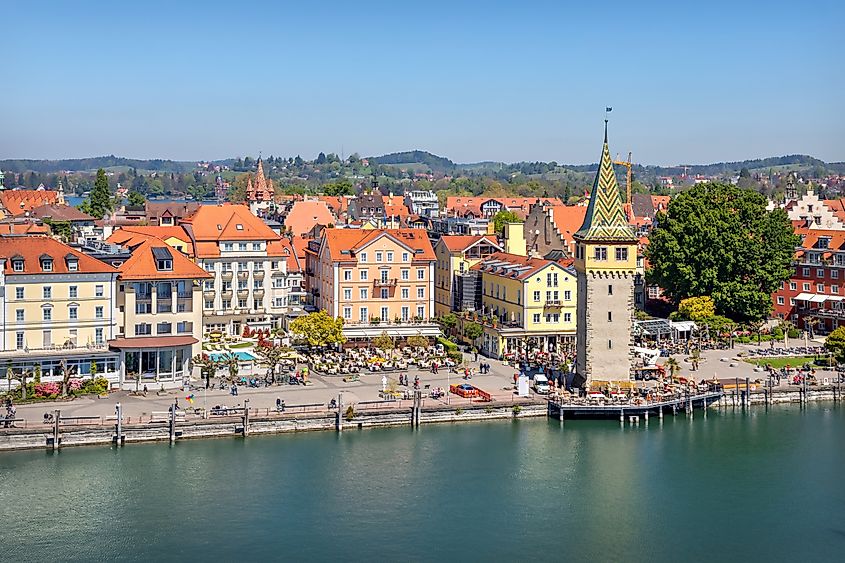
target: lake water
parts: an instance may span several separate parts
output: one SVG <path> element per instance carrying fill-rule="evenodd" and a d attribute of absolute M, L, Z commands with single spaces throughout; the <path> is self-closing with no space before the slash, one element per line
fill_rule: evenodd
<path fill-rule="evenodd" d="M 55 455 L 39 451 L 0 454 L 0 558 L 6 561 L 335 560 L 404 560 L 473 561 L 525 560 L 632 561 L 842 561 L 845 548 L 845 410 L 829 403 L 804 409 L 794 406 L 708 413 L 691 421 L 682 416 L 623 428 L 614 421 L 567 421 L 565 428 L 544 419 L 425 426 L 417 430 L 401 428 L 289 435 L 128 446 L 122 449 L 68 448 Z"/>

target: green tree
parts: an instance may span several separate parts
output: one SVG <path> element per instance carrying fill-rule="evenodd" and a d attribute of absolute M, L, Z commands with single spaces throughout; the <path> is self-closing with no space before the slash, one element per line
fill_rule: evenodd
<path fill-rule="evenodd" d="M 326 196 L 354 195 L 354 189 L 352 184 L 347 180 L 339 180 L 341 181 L 326 184 L 320 189 Z"/>
<path fill-rule="evenodd" d="M 674 378 L 680 369 L 680 365 L 675 358 L 669 357 L 664 365 L 668 370 L 671 378 Z"/>
<path fill-rule="evenodd" d="M 300 316 L 291 323 L 290 328 L 291 332 L 299 337 L 308 341 L 309 345 L 319 347 L 342 343 L 346 340 L 342 333 L 343 321 L 339 318 L 332 318 L 326 311 L 322 310 L 304 316 Z"/>
<path fill-rule="evenodd" d="M 288 358 L 291 352 L 289 347 L 274 344 L 269 342 L 254 348 L 253 350 L 258 357 L 261 364 L 267 367 L 271 382 L 275 382 L 275 377 L 277 369 L 284 359 Z"/>
<path fill-rule="evenodd" d="M 133 190 L 129 192 L 128 197 L 128 205 L 135 207 L 140 207 L 145 205 L 146 199 L 143 194 Z"/>
<path fill-rule="evenodd" d="M 498 212 L 493 218 L 495 232 L 500 235 L 503 233 L 505 223 L 521 223 L 525 222 L 515 213 L 507 210 L 503 210 Z"/>
<path fill-rule="evenodd" d="M 694 321 L 700 321 L 715 315 L 715 305 L 711 297 L 707 296 L 701 296 L 697 297 L 691 297 L 681 300 L 678 307 L 679 318 Z"/>
<path fill-rule="evenodd" d="M 838 362 L 842 362 L 845 361 L 845 326 L 840 326 L 832 331 L 827 337 L 825 343 L 825 348 L 834 354 Z"/>
<path fill-rule="evenodd" d="M 767 200 L 761 194 L 726 184 L 704 183 L 695 186 L 673 198 L 666 213 L 657 213 L 657 226 L 651 234 L 646 256 L 651 266 L 647 274 L 652 283 L 659 285 L 675 304 L 688 297 L 707 295 L 712 296 L 717 313 L 737 320 L 748 321 L 764 318 L 771 309 L 771 293 L 790 276 L 795 246 L 800 243 L 784 210 L 766 211 Z"/>
<path fill-rule="evenodd" d="M 427 347 L 429 344 L 429 339 L 426 337 L 418 334 L 411 336 L 407 337 L 406 341 L 408 346 L 415 347 Z"/>
<path fill-rule="evenodd" d="M 373 347 L 383 350 L 388 351 L 394 350 L 394 340 L 390 337 L 386 331 L 383 331 L 380 335 L 372 340 Z"/>
<path fill-rule="evenodd" d="M 94 186 L 90 193 L 88 198 L 79 206 L 82 211 L 92 216 L 96 219 L 101 219 L 113 210 L 113 206 L 112 193 L 109 184 L 109 182 L 104 169 L 100 168 L 97 172 Z"/>
<path fill-rule="evenodd" d="M 210 386 L 210 382 L 211 378 L 216 372 L 218 365 L 219 364 L 206 354 L 198 354 L 191 359 L 191 364 L 192 368 L 199 368 L 202 378 L 205 379 L 205 384 L 207 390 Z"/>
<path fill-rule="evenodd" d="M 465 323 L 463 331 L 465 337 L 471 341 L 475 341 L 483 332 L 483 328 L 479 323 L 473 322 Z"/>
<path fill-rule="evenodd" d="M 451 332 L 457 324 L 457 319 L 453 313 L 447 313 L 438 318 L 439 322 L 444 329 L 446 329 L 447 333 L 451 333 Z"/>

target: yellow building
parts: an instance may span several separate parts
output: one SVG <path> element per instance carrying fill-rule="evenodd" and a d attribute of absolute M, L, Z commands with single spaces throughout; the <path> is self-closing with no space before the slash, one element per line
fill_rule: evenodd
<path fill-rule="evenodd" d="M 109 350 L 107 342 L 115 337 L 117 327 L 115 285 L 119 270 L 47 236 L 0 237 L 0 297 L 3 332 L 0 367 L 18 372 L 24 370 L 32 372 L 38 367 L 43 381 L 61 380 L 60 362 L 64 359 L 71 372 L 80 377 L 91 375 L 92 371 L 116 381 L 118 370 L 118 354 Z"/>
<path fill-rule="evenodd" d="M 541 354 L 563 354 L 571 352 L 574 346 L 576 327 L 577 282 L 575 272 L 572 268 L 551 260 L 523 256 L 514 253 L 500 252 L 492 255 L 471 268 L 481 275 L 481 318 L 484 322 L 484 332 L 481 338 L 481 351 L 488 356 L 507 359 L 523 359 Z"/>
<path fill-rule="evenodd" d="M 465 291 L 468 282 L 467 275 L 471 268 L 494 253 L 502 251 L 494 236 L 444 235 L 436 243 L 434 249 L 436 258 L 435 271 L 435 314 L 439 316 L 455 311 L 475 310 L 475 295 L 470 291 Z"/>

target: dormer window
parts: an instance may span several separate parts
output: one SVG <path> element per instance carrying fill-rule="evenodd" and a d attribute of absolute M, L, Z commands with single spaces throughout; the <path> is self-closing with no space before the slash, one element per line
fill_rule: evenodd
<path fill-rule="evenodd" d="M 43 255 L 39 258 L 42 271 L 47 272 L 53 272 L 53 258 L 48 255 Z"/>
<path fill-rule="evenodd" d="M 67 254 L 65 260 L 67 265 L 68 271 L 74 271 L 72 272 L 78 271 L 78 258 L 72 254 Z"/>
<path fill-rule="evenodd" d="M 167 248 L 157 247 L 152 249 L 153 256 L 156 262 L 156 267 L 158 271 L 172 271 L 173 265 L 172 255 Z"/>
<path fill-rule="evenodd" d="M 241 224 L 236 224 L 236 230 L 243 231 L 244 229 L 243 225 Z"/>
<path fill-rule="evenodd" d="M 19 256 L 13 256 L 12 259 L 12 268 L 14 272 L 24 272 L 24 261 L 23 257 Z"/>

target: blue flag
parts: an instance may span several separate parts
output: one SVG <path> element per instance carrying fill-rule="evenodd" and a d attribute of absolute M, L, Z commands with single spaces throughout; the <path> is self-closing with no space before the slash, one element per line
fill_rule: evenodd
<path fill-rule="evenodd" d="M 606 112 L 610 112 L 612 111 L 612 107 L 606 107 Z"/>

